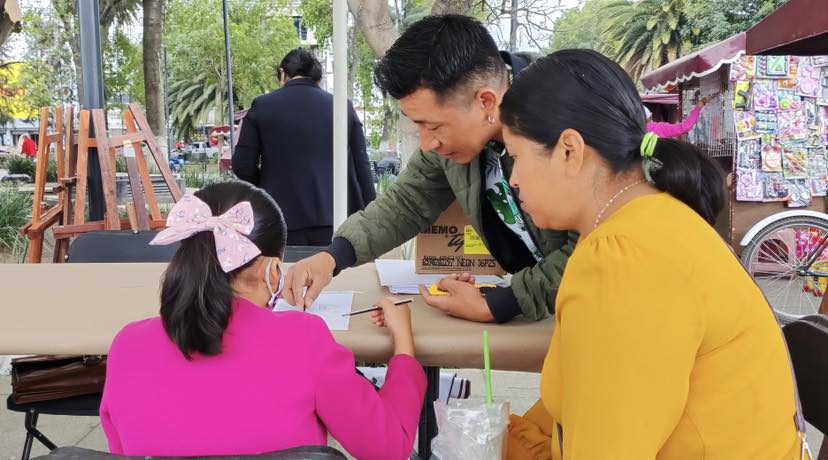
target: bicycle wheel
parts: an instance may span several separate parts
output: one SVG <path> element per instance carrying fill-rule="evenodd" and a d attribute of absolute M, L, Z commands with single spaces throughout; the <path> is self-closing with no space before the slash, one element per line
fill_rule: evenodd
<path fill-rule="evenodd" d="M 813 217 L 797 216 L 783 219 L 761 230 L 756 236 L 743 250 L 741 259 L 745 267 L 764 293 L 775 312 L 778 322 L 785 324 L 818 311 L 828 280 L 828 250 L 823 250 L 811 267 L 805 267 L 806 261 L 821 242 L 828 237 L 828 220 Z M 823 272 L 819 276 L 815 276 L 813 272 Z"/>

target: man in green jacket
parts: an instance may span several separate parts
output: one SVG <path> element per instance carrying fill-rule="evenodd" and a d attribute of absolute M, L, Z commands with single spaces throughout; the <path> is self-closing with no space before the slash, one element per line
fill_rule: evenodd
<path fill-rule="evenodd" d="M 349 217 L 337 231 L 331 244 L 325 251 L 296 263 L 286 274 L 285 299 L 297 306 L 309 306 L 338 271 L 371 261 L 428 228 L 455 198 L 493 256 L 506 271 L 513 274 L 510 286 L 491 290 L 484 296 L 464 276 L 441 280 L 440 287 L 450 293 L 446 296 L 431 296 L 423 292 L 426 302 L 454 316 L 481 322 L 505 322 L 520 314 L 532 320 L 539 320 L 554 311 L 554 302 L 566 262 L 574 247 L 576 234 L 538 229 L 527 215 L 520 210 L 518 193 L 507 185 L 512 163 L 502 144 L 499 104 L 508 87 L 511 74 L 516 74 L 530 63 L 526 57 L 500 52 L 483 25 L 471 18 L 457 15 L 430 16 L 410 26 L 388 51 L 377 67 L 375 81 L 385 93 L 398 100 L 402 112 L 418 126 L 421 150 L 413 155 L 395 183 L 364 210 Z"/>

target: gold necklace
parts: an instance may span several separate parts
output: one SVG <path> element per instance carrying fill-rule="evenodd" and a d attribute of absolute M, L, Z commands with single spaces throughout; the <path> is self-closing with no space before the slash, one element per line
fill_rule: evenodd
<path fill-rule="evenodd" d="M 641 179 L 626 186 L 616 193 L 604 206 L 598 214 L 593 225 L 593 229 L 597 227 L 603 215 L 612 203 L 619 197 L 633 187 L 642 183 L 645 182 L 645 179 Z"/>

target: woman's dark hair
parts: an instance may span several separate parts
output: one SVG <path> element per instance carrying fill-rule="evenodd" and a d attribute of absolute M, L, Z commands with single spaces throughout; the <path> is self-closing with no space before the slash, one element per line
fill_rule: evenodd
<path fill-rule="evenodd" d="M 564 130 L 570 128 L 579 132 L 585 143 L 598 151 L 613 172 L 622 173 L 642 166 L 640 148 L 646 126 L 643 104 L 631 79 L 620 66 L 596 51 L 576 49 L 559 51 L 537 60 L 518 75 L 505 95 L 500 110 L 502 123 L 516 133 L 551 148 L 555 145 Z M 684 202 L 712 225 L 725 202 L 726 191 L 721 169 L 701 150 L 686 142 L 663 138 L 657 141 L 653 158 L 662 165 L 650 173 L 654 186 Z"/>
<path fill-rule="evenodd" d="M 319 82 L 322 77 L 322 70 L 320 62 L 316 58 L 309 50 L 300 47 L 292 50 L 284 57 L 279 65 L 280 72 L 283 72 L 288 78 L 301 77 L 305 77 L 309 78 L 315 82 Z"/>
<path fill-rule="evenodd" d="M 228 273 L 224 272 L 218 261 L 213 233 L 205 230 L 183 240 L 171 259 L 162 281 L 160 313 L 165 332 L 189 360 L 192 353 L 206 355 L 216 355 L 222 352 L 222 336 L 230 320 L 233 292 L 230 283 L 235 276 L 253 263 L 256 259 Z M 209 185 L 194 194 L 209 206 L 213 215 L 218 217 L 240 202 L 246 201 L 250 203 L 254 214 L 254 226 L 247 238 L 260 249 L 262 256 L 282 257 L 286 240 L 286 226 L 279 206 L 266 192 L 245 182 L 235 181 Z"/>
<path fill-rule="evenodd" d="M 494 40 L 483 25 L 475 19 L 463 15 L 450 14 L 438 16 L 429 16 L 413 24 L 396 40 L 375 69 L 374 81 L 383 92 L 396 99 L 406 97 L 420 88 L 432 89 L 441 100 L 460 86 L 475 79 L 505 78 L 505 66 Z"/>

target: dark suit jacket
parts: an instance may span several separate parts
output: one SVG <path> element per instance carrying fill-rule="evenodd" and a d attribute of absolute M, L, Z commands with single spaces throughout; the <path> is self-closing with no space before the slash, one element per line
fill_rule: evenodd
<path fill-rule="evenodd" d="M 255 99 L 243 122 L 239 140 L 232 158 L 232 169 L 238 178 L 265 189 L 277 202 L 282 210 L 289 230 L 333 225 L 333 96 L 320 88 L 308 78 L 287 81 L 284 87 Z M 366 150 L 363 126 L 349 101 L 348 138 L 348 215 L 361 210 L 376 197 L 374 185 Z"/>

